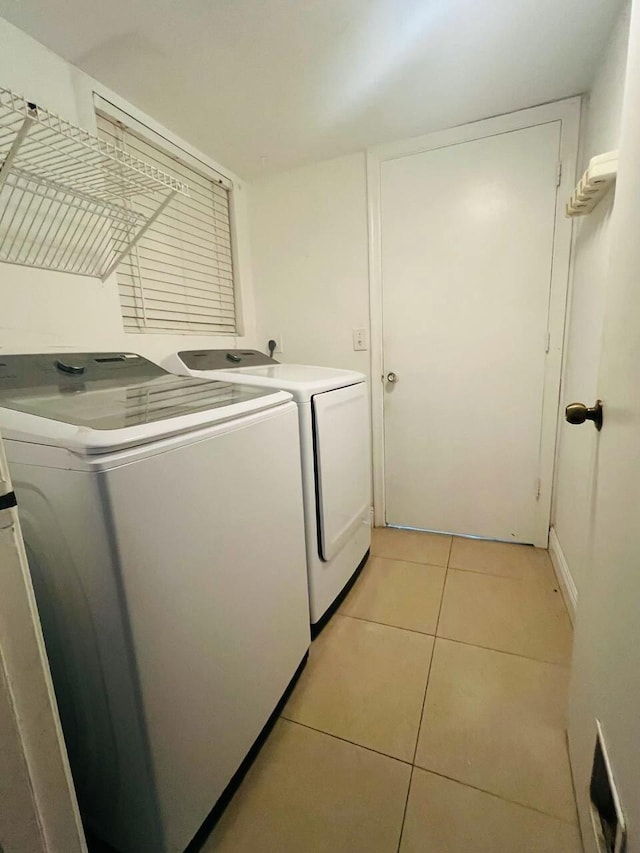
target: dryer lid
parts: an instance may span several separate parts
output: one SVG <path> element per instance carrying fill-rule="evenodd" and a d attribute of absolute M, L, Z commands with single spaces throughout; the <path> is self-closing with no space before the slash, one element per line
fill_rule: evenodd
<path fill-rule="evenodd" d="M 258 351 L 228 350 L 194 350 L 180 352 L 168 357 L 162 362 L 167 368 L 181 374 L 213 379 L 218 378 L 233 382 L 256 385 L 284 390 L 293 394 L 297 402 L 308 402 L 314 394 L 322 393 L 366 381 L 365 375 L 355 371 L 313 365 L 277 363 Z M 253 363 L 231 362 L 227 356 L 237 353 Z"/>

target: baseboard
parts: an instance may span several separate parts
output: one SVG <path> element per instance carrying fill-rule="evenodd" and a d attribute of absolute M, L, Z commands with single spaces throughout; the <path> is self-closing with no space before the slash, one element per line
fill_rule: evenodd
<path fill-rule="evenodd" d="M 564 555 L 556 532 L 554 527 L 550 528 L 549 543 L 549 553 L 568 613 L 573 624 L 574 621 L 578 596 L 578 592 L 574 582 Z"/>

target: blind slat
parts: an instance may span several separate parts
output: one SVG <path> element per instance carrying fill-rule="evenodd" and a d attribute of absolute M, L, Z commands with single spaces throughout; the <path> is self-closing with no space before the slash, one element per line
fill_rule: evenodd
<path fill-rule="evenodd" d="M 187 266 L 186 261 L 182 268 L 170 258 L 167 262 L 166 257 L 155 258 L 146 256 L 139 259 L 139 267 L 142 274 L 160 273 L 173 279 L 177 277 L 183 277 L 191 282 L 196 282 L 206 290 L 208 284 L 215 285 L 221 284 L 227 287 L 233 287 L 232 276 L 224 270 L 217 270 L 211 267 L 195 266 L 192 262 Z M 122 265 L 122 273 L 136 277 L 139 268 L 132 262 Z"/>
<path fill-rule="evenodd" d="M 142 259 L 137 263 L 124 265 L 120 271 L 122 275 L 128 275 L 137 280 L 140 276 L 144 279 L 165 279 L 175 281 L 193 282 L 200 286 L 209 284 L 213 287 L 219 285 L 233 287 L 232 276 L 223 270 L 204 273 L 200 270 L 186 269 L 175 264 L 155 263 Z"/>
<path fill-rule="evenodd" d="M 137 317 L 135 318 L 125 318 L 124 325 L 126 331 L 146 332 L 150 331 L 170 333 L 175 332 L 190 334 L 194 333 L 217 334 L 233 334 L 233 326 L 225 325 L 221 323 L 201 324 L 196 324 L 191 321 L 182 323 L 176 320 L 148 320 L 144 322 Z"/>
<path fill-rule="evenodd" d="M 226 188 L 120 124 L 102 115 L 97 115 L 99 136 L 170 174 L 189 185 L 189 197 L 176 196 L 119 266 L 117 273 L 121 309 L 125 331 L 233 334 L 237 329 L 232 254 L 229 192 Z M 148 216 L 157 207 L 157 199 L 141 197 L 130 202 L 133 210 Z"/>
<path fill-rule="evenodd" d="M 155 316 L 164 318 L 175 316 L 184 319 L 191 319 L 195 322 L 220 322 L 226 325 L 233 321 L 233 306 L 221 306 L 215 321 L 212 321 L 204 315 L 199 310 L 180 302 L 166 302 L 148 299 L 144 302 L 147 320 Z M 138 308 L 135 297 L 129 298 L 122 296 L 123 309 L 129 315 Z"/>
<path fill-rule="evenodd" d="M 190 298 L 224 304 L 228 306 L 234 306 L 234 296 L 231 290 L 222 288 L 209 291 L 191 286 L 187 288 L 181 285 L 170 282 L 159 282 L 153 282 L 153 287 L 148 288 L 148 297 L 153 298 L 162 298 L 168 301 L 183 299 L 186 295 Z M 121 295 L 139 299 L 139 293 L 134 280 L 128 277 L 128 281 L 124 281 L 118 285 Z"/>
<path fill-rule="evenodd" d="M 161 301 L 171 304 L 183 304 L 188 305 L 192 303 L 205 306 L 211 303 L 213 309 L 217 306 L 232 311 L 234 306 L 232 299 L 221 294 L 202 296 L 203 291 L 187 290 L 180 292 L 176 289 L 167 289 L 167 285 L 149 292 L 145 301 L 145 305 L 149 304 L 151 300 Z M 121 285 L 120 290 L 121 299 L 139 299 L 133 286 Z"/>

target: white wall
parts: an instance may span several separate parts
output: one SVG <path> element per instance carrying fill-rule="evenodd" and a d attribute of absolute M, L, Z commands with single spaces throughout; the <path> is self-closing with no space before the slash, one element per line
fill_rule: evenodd
<path fill-rule="evenodd" d="M 234 206 L 237 211 L 236 248 L 239 256 L 238 273 L 244 318 L 244 338 L 143 334 L 123 334 L 115 275 L 103 284 L 98 279 L 0 264 L 0 349 L 7 351 L 43 351 L 61 348 L 133 350 L 157 360 L 180 348 L 211 346 L 253 346 L 255 342 L 255 326 L 244 185 L 236 176 L 230 175 L 234 183 Z M 103 95 L 171 139 L 215 166 L 211 159 L 162 129 L 151 119 L 125 103 L 98 83 L 0 17 L 0 85 L 23 95 L 72 122 L 95 132 L 93 91 Z"/>
<path fill-rule="evenodd" d="M 609 193 L 590 215 L 575 220 L 574 243 L 574 263 L 565 344 L 564 374 L 561 401 L 562 406 L 578 400 L 592 406 L 597 397 L 597 384 L 603 322 L 606 274 L 609 254 L 609 222 L 615 194 Z M 561 418 L 557 460 L 553 520 L 557 540 L 578 593 L 584 582 L 592 523 L 596 433 L 589 424 L 580 427 L 570 426 Z M 618 147 L 628 38 L 630 2 L 626 2 L 615 25 L 599 67 L 583 114 L 582 151 L 582 172 L 591 157 Z"/>
<path fill-rule="evenodd" d="M 365 155 L 358 153 L 267 177 L 250 185 L 250 224 L 256 306 L 258 349 L 266 350 L 268 338 L 283 338 L 283 352 L 275 358 L 282 361 L 323 365 L 369 372 L 369 352 L 353 352 L 352 329 L 369 326 L 366 185 Z"/>

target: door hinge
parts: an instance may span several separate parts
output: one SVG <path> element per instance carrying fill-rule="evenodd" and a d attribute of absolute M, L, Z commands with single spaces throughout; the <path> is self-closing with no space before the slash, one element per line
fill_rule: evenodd
<path fill-rule="evenodd" d="M 557 163 L 556 182 L 556 186 L 559 187 L 561 183 L 562 175 L 562 163 L 561 161 Z"/>
<path fill-rule="evenodd" d="M 541 480 L 539 477 L 536 481 L 536 500 L 539 500 L 541 493 Z"/>
<path fill-rule="evenodd" d="M 550 350 L 550 344 L 551 336 L 550 331 L 546 331 L 545 342 L 545 353 L 548 354 Z"/>

